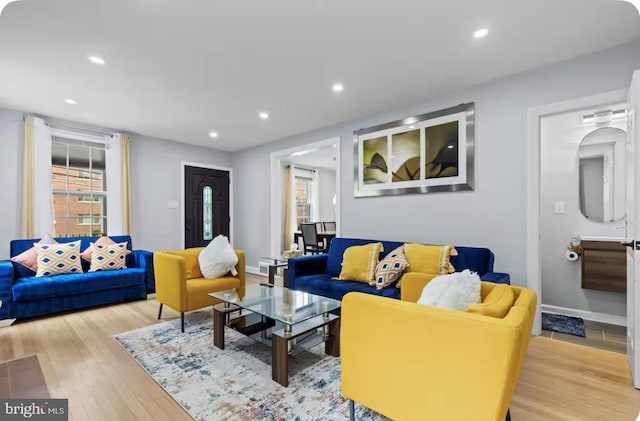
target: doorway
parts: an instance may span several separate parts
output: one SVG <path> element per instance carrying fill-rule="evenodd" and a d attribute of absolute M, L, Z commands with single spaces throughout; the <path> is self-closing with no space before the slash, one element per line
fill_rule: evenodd
<path fill-rule="evenodd" d="M 183 248 L 204 247 L 214 238 L 219 235 L 227 236 L 231 240 L 231 170 L 227 168 L 218 168 L 197 164 L 183 163 L 182 177 L 183 197 Z"/>
<path fill-rule="evenodd" d="M 527 225 L 527 285 L 538 294 L 538 306 L 532 334 L 542 334 L 542 312 L 578 318 L 603 324 L 622 326 L 626 324 L 624 296 L 581 288 L 581 260 L 571 260 L 567 252 L 575 237 L 582 241 L 617 241 L 618 237 L 624 238 L 624 221 L 615 217 L 596 221 L 586 216 L 581 204 L 587 200 L 587 196 L 581 196 L 580 161 L 589 145 L 588 134 L 596 131 L 601 124 L 595 120 L 601 110 L 616 110 L 625 103 L 626 91 L 621 90 L 539 107 L 529 110 L 529 147 Z M 600 204 L 605 203 L 603 194 Z M 617 121 L 617 126 L 625 123 Z"/>
<path fill-rule="evenodd" d="M 309 222 L 335 222 L 335 235 L 339 235 L 341 230 L 340 217 L 340 137 L 329 139 L 271 153 L 271 221 L 270 236 L 271 240 L 270 249 L 271 256 L 281 256 L 285 248 L 289 249 L 296 228 L 290 229 L 292 238 L 285 239 L 285 226 L 288 220 L 297 222 L 299 215 L 290 215 L 290 219 L 286 217 L 285 201 L 287 176 L 287 166 L 297 168 L 292 175 L 297 175 L 301 186 L 308 185 L 304 180 L 311 180 L 311 186 L 306 195 L 301 187 L 301 193 L 297 199 L 307 198 L 308 203 L 299 203 L 296 199 L 296 205 L 301 211 L 308 209 Z"/>

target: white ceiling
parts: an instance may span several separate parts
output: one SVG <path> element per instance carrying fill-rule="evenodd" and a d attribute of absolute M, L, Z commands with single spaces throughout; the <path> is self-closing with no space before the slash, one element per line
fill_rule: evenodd
<path fill-rule="evenodd" d="M 315 168 L 332 169 L 335 171 L 336 167 L 336 147 L 332 146 L 322 147 L 299 151 L 282 159 L 284 162 L 294 164 L 294 165 L 311 169 Z"/>
<path fill-rule="evenodd" d="M 237 150 L 320 127 L 423 101 L 428 97 L 624 43 L 640 37 L 640 16 L 630 3 L 607 0 L 348 0 L 274 0 L 270 1 L 170 0 L 26 0 L 7 5 L 0 18 L 0 106 L 226 150 Z M 92 53 L 105 58 L 106 66 L 95 66 L 86 59 Z M 482 40 L 473 39 L 472 32 L 486 26 L 491 33 Z M 330 89 L 334 81 L 344 82 L 345 91 L 337 95 Z M 261 121 L 257 114 L 265 109 L 272 116 L 268 121 Z M 210 129 L 219 132 L 218 140 L 208 138 Z M 75 98 L 77 105 L 64 104 L 64 98 Z"/>

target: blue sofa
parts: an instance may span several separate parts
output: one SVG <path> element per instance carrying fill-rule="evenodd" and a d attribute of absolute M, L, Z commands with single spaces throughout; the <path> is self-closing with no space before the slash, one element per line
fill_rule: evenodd
<path fill-rule="evenodd" d="M 47 277 L 36 277 L 34 272 L 27 268 L 10 260 L 0 261 L 0 299 L 2 303 L 0 310 L 0 320 L 6 319 L 23 318 L 83 308 L 110 303 L 145 298 L 147 293 L 155 292 L 152 253 L 144 250 L 135 250 L 127 256 L 126 269 L 108 271 L 88 272 L 89 262 L 82 261 L 84 274 L 66 274 Z M 21 239 L 10 241 L 10 257 L 16 256 L 32 247 L 40 239 Z M 60 243 L 81 240 L 81 252 L 88 248 L 90 242 L 94 242 L 100 237 L 71 237 L 69 238 L 55 238 Z M 116 242 L 128 242 L 128 249 L 132 249 L 130 236 L 110 236 Z"/>
<path fill-rule="evenodd" d="M 353 245 L 361 245 L 381 241 L 384 251 L 380 254 L 380 259 L 403 243 L 399 242 L 349 238 L 334 238 L 331 242 L 327 254 L 308 255 L 289 259 L 286 286 L 291 289 L 303 291 L 339 300 L 348 292 L 362 292 L 386 297 L 399 299 L 401 290 L 394 285 L 379 290 L 363 282 L 331 279 L 340 275 L 343 255 L 346 248 Z M 451 257 L 450 261 L 458 271 L 469 269 L 479 274 L 482 280 L 498 283 L 510 284 L 509 274 L 493 272 L 494 256 L 490 249 L 483 248 L 454 246 L 459 255 Z"/>

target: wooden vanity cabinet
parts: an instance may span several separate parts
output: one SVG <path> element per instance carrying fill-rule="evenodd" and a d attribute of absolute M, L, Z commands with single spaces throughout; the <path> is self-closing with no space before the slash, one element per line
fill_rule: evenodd
<path fill-rule="evenodd" d="M 626 248 L 620 242 L 608 241 L 582 241 L 581 272 L 582 288 L 621 293 L 626 293 Z"/>

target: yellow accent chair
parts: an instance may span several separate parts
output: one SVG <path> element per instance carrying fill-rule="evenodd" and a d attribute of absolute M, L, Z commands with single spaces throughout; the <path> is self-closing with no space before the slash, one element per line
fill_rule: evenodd
<path fill-rule="evenodd" d="M 402 301 L 358 292 L 347 293 L 342 302 L 341 326 L 342 394 L 350 400 L 351 420 L 355 417 L 354 400 L 394 420 L 475 421 L 510 420 L 509 406 L 526 354 L 536 307 L 536 293 L 530 289 L 508 285 L 513 293 L 513 300 L 506 309 L 504 318 L 492 317 L 500 298 L 490 303 L 496 295 L 505 296 L 502 292 L 489 295 L 499 284 L 481 282 L 481 297 L 484 303 L 467 312 L 430 307 L 416 303 L 423 287 L 433 276 L 403 278 Z M 481 311 L 486 298 L 489 311 Z"/>
<path fill-rule="evenodd" d="M 199 267 L 198 256 L 203 247 L 156 252 L 153 254 L 154 270 L 156 286 L 156 298 L 160 303 L 158 320 L 161 316 L 164 304 L 181 313 L 181 331 L 184 332 L 184 316 L 185 312 L 220 303 L 222 301 L 209 297 L 209 293 L 231 289 L 235 288 L 240 296 L 244 296 L 245 284 L 245 255 L 243 250 L 234 250 L 238 258 L 238 264 L 236 265 L 237 275 L 228 274 L 224 277 L 208 279 L 203 277 Z"/>

